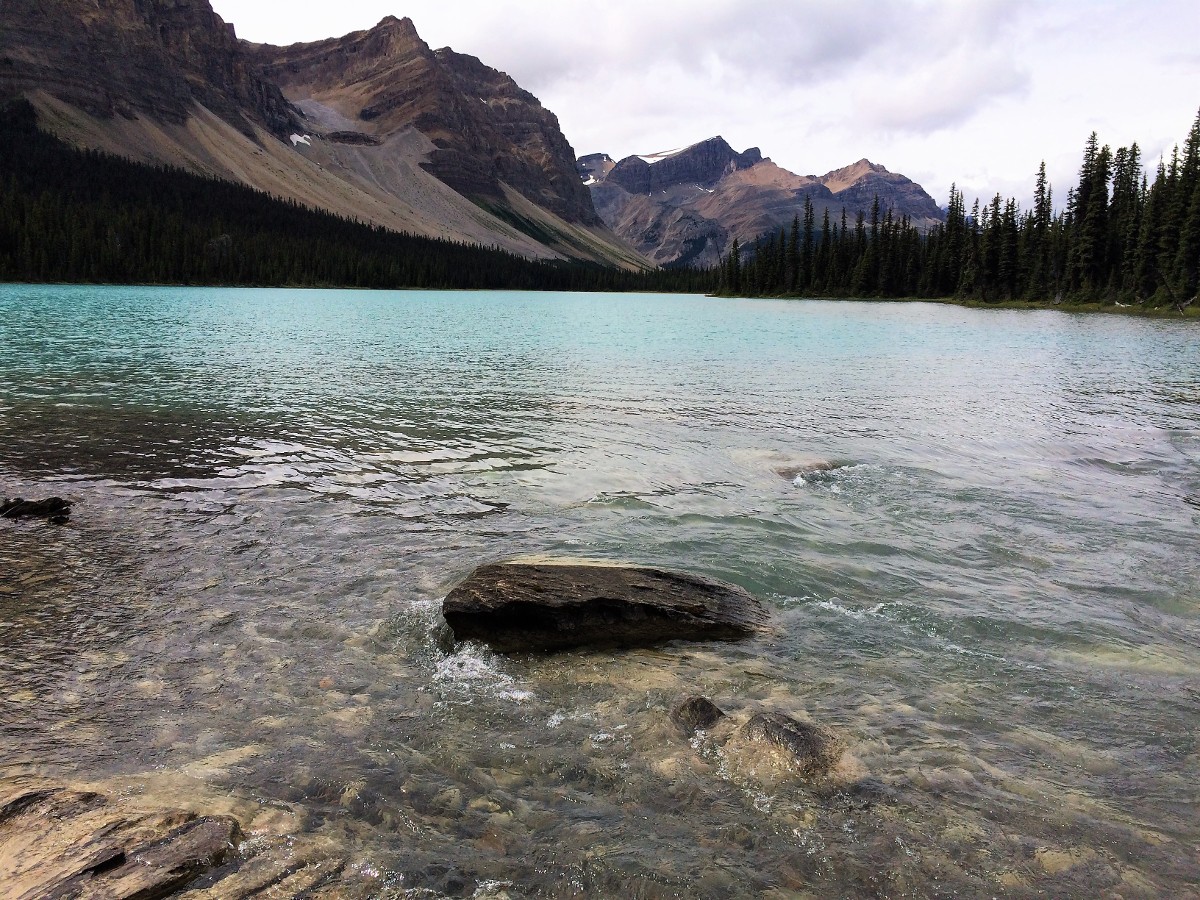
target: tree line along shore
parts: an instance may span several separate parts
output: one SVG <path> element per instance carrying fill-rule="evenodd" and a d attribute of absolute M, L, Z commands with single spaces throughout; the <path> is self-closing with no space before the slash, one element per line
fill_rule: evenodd
<path fill-rule="evenodd" d="M 1159 163 L 1152 181 L 1145 172 L 1138 144 L 1112 150 L 1093 133 L 1086 143 L 1078 183 L 1068 191 L 1064 207 L 1057 213 L 1043 162 L 1037 175 L 1032 209 L 1022 210 L 1014 199 L 997 195 L 985 205 L 976 200 L 968 211 L 963 194 L 952 186 L 945 223 L 925 233 L 876 203 L 870 213 L 832 220 L 827 212 L 817 224 L 810 201 L 788 230 L 764 236 L 747 248 L 735 245 L 720 267 L 718 293 L 726 295 L 938 299 L 973 305 L 1044 306 L 1196 315 L 1200 280 L 1200 114 L 1182 146 Z"/>
<path fill-rule="evenodd" d="M 1195 316 L 1200 312 L 1200 115 L 1183 143 L 1148 178 L 1137 143 L 1113 151 L 1093 134 L 1086 143 L 1079 178 L 1057 213 L 1043 163 L 1038 173 L 1031 210 L 998 196 L 967 209 L 964 195 L 952 186 L 946 221 L 925 233 L 876 201 L 870 212 L 817 219 L 810 200 L 788 228 L 733 247 L 720 266 L 706 270 L 679 268 L 630 272 L 584 262 L 534 261 L 495 249 L 403 234 L 313 209 L 229 182 L 76 148 L 37 128 L 36 111 L 26 101 L 12 101 L 0 108 L 0 282 L 451 289 L 714 293 L 722 296 L 940 300 L 965 304 L 1014 308 L 1049 307 Z"/>

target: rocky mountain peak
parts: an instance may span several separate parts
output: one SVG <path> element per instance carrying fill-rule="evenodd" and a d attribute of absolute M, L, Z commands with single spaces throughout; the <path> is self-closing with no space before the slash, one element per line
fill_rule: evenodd
<path fill-rule="evenodd" d="M 710 185 L 734 171 L 749 168 L 763 161 L 759 148 L 750 148 L 742 153 L 737 153 L 722 136 L 715 136 L 682 149 L 628 157 L 617 164 L 607 175 L 607 180 L 634 194 L 661 191 L 680 184 Z"/>
<path fill-rule="evenodd" d="M 429 53 L 429 47 L 420 37 L 412 20 L 408 17 L 400 18 L 390 15 L 384 18 L 374 27 L 363 32 L 363 42 L 354 52 L 361 52 L 374 57 L 384 57 L 394 54 L 402 54 L 410 51 L 415 46 Z"/>
<path fill-rule="evenodd" d="M 849 166 L 838 169 L 816 179 L 823 185 L 847 208 L 869 209 L 877 196 L 885 208 L 891 208 L 904 213 L 915 221 L 934 222 L 944 220 L 944 213 L 920 185 L 901 174 L 892 172 L 882 165 L 875 164 L 864 158 Z"/>
<path fill-rule="evenodd" d="M 837 193 L 849 187 L 874 174 L 887 176 L 892 174 L 884 166 L 872 163 L 869 159 L 864 158 L 848 166 L 830 172 L 825 175 L 815 178 L 835 193 Z"/>
<path fill-rule="evenodd" d="M 253 47 L 254 59 L 266 78 L 280 85 L 288 97 L 299 104 L 314 101 L 359 124 L 363 131 L 379 141 L 413 128 L 429 139 L 433 145 L 423 168 L 459 193 L 502 211 L 507 210 L 506 188 L 511 188 L 538 206 L 570 222 L 592 226 L 600 224 L 588 192 L 577 177 L 574 152 L 562 134 L 557 118 L 506 74 L 488 66 L 476 58 L 445 48 L 434 51 L 419 37 L 411 20 L 387 17 L 372 29 L 320 42 L 279 47 L 264 45 Z"/>

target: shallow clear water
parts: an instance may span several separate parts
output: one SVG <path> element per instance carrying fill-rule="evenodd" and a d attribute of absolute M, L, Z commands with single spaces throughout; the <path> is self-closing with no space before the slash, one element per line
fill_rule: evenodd
<path fill-rule="evenodd" d="M 345 889 L 381 896 L 508 891 L 511 896 L 1194 895 L 1200 875 L 1200 540 L 1200 358 L 1200 331 L 1194 324 L 927 305 L 713 300 L 700 297 L 0 287 L 0 494 L 68 497 L 78 503 L 69 526 L 4 522 L 0 528 L 0 777 L 34 773 L 237 814 L 258 841 L 309 841 L 349 860 Z M 451 648 L 440 625 L 439 599 L 477 564 L 532 554 L 646 563 L 721 577 L 747 587 L 774 611 L 774 634 L 740 645 L 675 645 L 651 651 L 499 658 L 478 647 Z M 700 692 L 737 718 L 765 708 L 822 721 L 844 736 L 854 760 L 888 795 L 870 802 L 833 785 L 763 788 L 730 774 L 716 748 L 682 739 L 667 719 L 673 704 Z M 805 479 L 779 473 L 820 459 L 844 465 Z"/>

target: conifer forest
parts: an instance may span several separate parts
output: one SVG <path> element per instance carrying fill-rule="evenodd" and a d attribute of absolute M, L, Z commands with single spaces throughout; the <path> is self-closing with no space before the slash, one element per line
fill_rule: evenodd
<path fill-rule="evenodd" d="M 716 285 L 713 272 L 686 270 L 631 272 L 584 262 L 534 261 L 490 248 L 402 234 L 319 211 L 236 184 L 166 167 L 148 166 L 101 153 L 76 149 L 37 128 L 35 110 L 20 100 L 0 111 L 0 282 L 12 282 L 458 289 L 708 292 Z"/>
<path fill-rule="evenodd" d="M 816 221 L 811 201 L 789 229 L 757 239 L 749 248 L 735 245 L 721 267 L 718 292 L 725 295 L 953 298 L 988 303 L 1019 301 L 1173 308 L 1180 312 L 1196 303 L 1200 270 L 1200 115 L 1182 146 L 1158 164 L 1150 180 L 1138 144 L 1111 150 L 1093 133 L 1086 143 L 1077 184 L 1069 190 L 1059 212 L 1042 163 L 1036 180 L 1032 209 L 1021 209 L 1015 200 L 996 195 L 986 204 L 976 200 L 968 210 L 963 193 L 952 187 L 945 222 L 925 234 L 876 202 L 870 213 Z"/>
<path fill-rule="evenodd" d="M 1186 310 L 1196 304 L 1200 281 L 1200 115 L 1183 142 L 1148 175 L 1138 144 L 1113 150 L 1093 134 L 1085 145 L 1078 180 L 1059 206 L 1041 164 L 1030 210 L 1000 196 L 970 205 L 956 186 L 951 189 L 945 222 L 925 233 L 876 201 L 869 212 L 817 217 L 810 199 L 788 229 L 735 243 L 716 270 L 677 268 L 633 273 L 582 262 L 535 262 L 498 250 L 398 233 L 309 208 L 241 186 L 176 169 L 143 165 L 92 151 L 79 150 L 38 129 L 34 108 L 21 100 L 0 110 L 0 281 L 338 287 L 703 292 L 742 296 L 952 299 L 985 303 L 1094 304 Z"/>

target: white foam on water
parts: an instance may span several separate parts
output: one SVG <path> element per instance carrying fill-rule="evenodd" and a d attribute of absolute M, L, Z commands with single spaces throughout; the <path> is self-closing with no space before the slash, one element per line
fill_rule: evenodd
<path fill-rule="evenodd" d="M 535 695 L 532 691 L 524 690 L 518 690 L 514 689 L 502 691 L 497 695 L 500 699 L 510 700 L 518 703 L 522 703 L 534 699 Z"/>
<path fill-rule="evenodd" d="M 460 694 L 468 695 L 469 699 L 480 695 L 515 703 L 524 703 L 534 699 L 535 694 L 521 686 L 515 678 L 500 669 L 501 660 L 486 647 L 472 642 L 465 642 L 452 653 L 438 653 L 435 660 L 431 683 L 442 686 Z"/>
<path fill-rule="evenodd" d="M 828 600 L 820 600 L 813 604 L 817 608 L 844 616 L 856 621 L 865 621 L 868 617 L 886 620 L 889 618 L 882 613 L 888 604 L 880 603 L 872 607 L 855 609 L 841 605 L 836 598 Z M 801 598 L 802 602 L 813 598 Z"/>
<path fill-rule="evenodd" d="M 442 657 L 435 663 L 435 670 L 432 680 L 438 682 L 486 681 L 511 683 L 511 678 L 498 671 L 485 659 L 464 648 L 460 652 Z"/>
<path fill-rule="evenodd" d="M 554 729 L 559 727 L 568 721 L 588 721 L 592 720 L 596 717 L 588 712 L 577 711 L 575 712 L 567 712 L 560 709 L 550 716 L 547 721 L 547 727 Z"/>
<path fill-rule="evenodd" d="M 514 887 L 513 882 L 493 880 L 481 882 L 477 885 L 476 889 L 472 896 L 472 900 L 487 900 L 490 898 L 501 896 L 508 896 L 507 891 Z"/>

